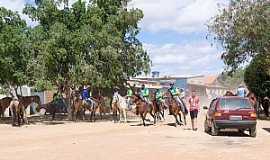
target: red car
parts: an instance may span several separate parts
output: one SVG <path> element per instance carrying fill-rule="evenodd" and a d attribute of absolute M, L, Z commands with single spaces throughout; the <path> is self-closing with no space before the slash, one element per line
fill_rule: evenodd
<path fill-rule="evenodd" d="M 218 135 L 220 129 L 237 129 L 241 132 L 245 132 L 243 131 L 247 130 L 249 131 L 251 137 L 256 137 L 256 131 L 257 117 L 255 109 L 252 106 L 248 98 L 244 98 L 235 96 L 227 96 L 229 97 L 224 96 L 226 97 L 221 97 L 214 99 L 211 103 L 209 108 L 205 107 L 204 109 L 208 109 L 208 110 L 205 121 L 204 127 L 206 132 L 209 133 L 209 132 L 214 136 Z"/>

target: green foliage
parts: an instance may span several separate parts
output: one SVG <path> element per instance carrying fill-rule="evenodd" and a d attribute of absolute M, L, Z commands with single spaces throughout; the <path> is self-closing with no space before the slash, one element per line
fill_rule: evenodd
<path fill-rule="evenodd" d="M 84 82 L 91 83 L 93 87 L 104 88 L 123 84 L 129 77 L 138 75 L 144 72 L 148 72 L 150 59 L 144 50 L 141 43 L 136 37 L 139 32 L 138 23 L 143 17 L 142 11 L 137 9 L 127 10 L 122 7 L 122 2 L 118 0 L 93 0 L 88 6 L 84 1 L 79 0 L 73 4 L 71 8 L 67 7 L 67 1 L 42 0 L 34 6 L 32 5 L 27 5 L 23 12 L 34 20 L 38 21 L 39 25 L 32 29 L 29 35 L 32 45 L 32 49 L 30 53 L 32 58 L 32 63 L 28 65 L 29 73 L 33 78 L 32 80 L 34 84 L 41 81 L 47 81 L 53 84 L 65 83 L 78 85 Z M 60 8 L 64 3 L 66 7 Z"/>
<path fill-rule="evenodd" d="M 26 66 L 29 57 L 28 52 L 29 40 L 28 42 L 27 35 L 28 29 L 26 26 L 26 22 L 20 18 L 19 14 L 10 10 L 0 7 L 0 69 L 0 83 L 5 85 L 10 84 L 15 84 L 19 85 L 26 84 L 28 79 L 26 75 Z"/>
<path fill-rule="evenodd" d="M 214 19 L 209 25 L 209 29 L 214 35 L 215 39 L 219 41 L 225 49 L 225 51 L 222 56 L 222 58 L 227 66 L 228 71 L 235 71 L 238 67 L 247 62 L 253 57 L 257 54 L 270 54 L 270 5 L 269 0 L 231 0 L 230 5 L 225 9 L 217 16 Z"/>
<path fill-rule="evenodd" d="M 258 55 L 253 59 L 251 63 L 247 68 L 245 74 L 245 82 L 251 91 L 254 93 L 259 97 L 263 97 L 268 96 L 269 98 L 270 94 L 270 54 L 265 54 L 267 55 Z"/>
<path fill-rule="evenodd" d="M 244 76 L 245 70 L 241 68 L 239 69 L 237 69 L 234 73 L 230 74 L 229 72 L 226 72 L 220 75 L 219 74 L 218 81 L 218 82 L 227 87 L 235 89 L 234 88 L 240 87 L 238 86 L 244 83 Z"/>

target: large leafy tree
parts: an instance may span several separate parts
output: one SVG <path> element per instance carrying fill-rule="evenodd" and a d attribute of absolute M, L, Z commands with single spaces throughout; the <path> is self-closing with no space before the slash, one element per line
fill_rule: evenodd
<path fill-rule="evenodd" d="M 115 85 L 120 85 L 124 83 L 128 77 L 137 75 L 148 71 L 149 67 L 149 58 L 146 52 L 144 51 L 141 43 L 136 37 L 139 32 L 138 23 L 143 17 L 142 11 L 137 9 L 128 10 L 123 7 L 125 1 L 113 0 L 96 0 L 90 1 L 88 5 L 83 1 L 79 0 L 70 7 L 67 6 L 68 1 L 58 0 L 44 0 L 37 1 L 36 5 L 27 5 L 24 10 L 24 13 L 34 20 L 39 22 L 39 25 L 32 29 L 30 36 L 33 48 L 31 54 L 33 58 L 32 62 L 29 68 L 32 68 L 32 77 L 36 77 L 33 82 L 48 81 L 54 84 L 60 85 L 80 84 L 83 82 L 91 83 L 94 87 L 105 88 Z"/>
<path fill-rule="evenodd" d="M 247 68 L 245 74 L 245 82 L 249 87 L 249 89 L 259 97 L 261 97 L 270 96 L 270 54 L 266 54 L 268 55 L 257 55 L 253 60 L 249 66 Z"/>
<path fill-rule="evenodd" d="M 265 55 L 270 53 L 270 4 L 269 0 L 231 0 L 229 6 L 221 11 L 221 13 L 214 18 L 209 25 L 209 29 L 214 35 L 215 39 L 219 41 L 225 49 L 225 51 L 222 56 L 222 58 L 227 66 L 228 71 L 234 71 L 240 66 L 251 60 L 255 55 L 260 54 Z"/>
<path fill-rule="evenodd" d="M 20 18 L 19 14 L 10 10 L 0 7 L 0 84 L 7 86 L 14 86 L 15 84 L 19 86 L 27 83 L 29 79 L 27 75 L 27 65 L 29 57 L 28 51 L 29 45 L 28 36 L 27 38 L 28 29 L 25 21 Z"/>

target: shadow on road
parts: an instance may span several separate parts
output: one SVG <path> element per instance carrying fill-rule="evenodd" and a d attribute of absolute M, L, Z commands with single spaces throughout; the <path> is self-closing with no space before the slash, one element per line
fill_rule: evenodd
<path fill-rule="evenodd" d="M 142 123 L 138 124 L 129 125 L 134 127 L 135 126 L 143 126 L 143 124 Z M 152 126 L 154 124 L 144 124 L 147 126 Z"/>
<path fill-rule="evenodd" d="M 264 128 L 262 129 L 270 133 L 270 128 Z"/>

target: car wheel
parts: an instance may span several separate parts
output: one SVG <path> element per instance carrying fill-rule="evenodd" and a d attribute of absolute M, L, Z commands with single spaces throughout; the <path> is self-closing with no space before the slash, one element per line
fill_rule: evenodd
<path fill-rule="evenodd" d="M 212 122 L 211 133 L 212 136 L 217 136 L 219 132 L 219 131 L 215 124 Z"/>
<path fill-rule="evenodd" d="M 211 129 L 208 125 L 207 123 L 207 119 L 205 119 L 204 126 L 204 131 L 207 133 L 209 133 Z"/>
<path fill-rule="evenodd" d="M 250 128 L 249 132 L 251 137 L 256 137 L 256 127 L 252 127 L 254 128 Z"/>

